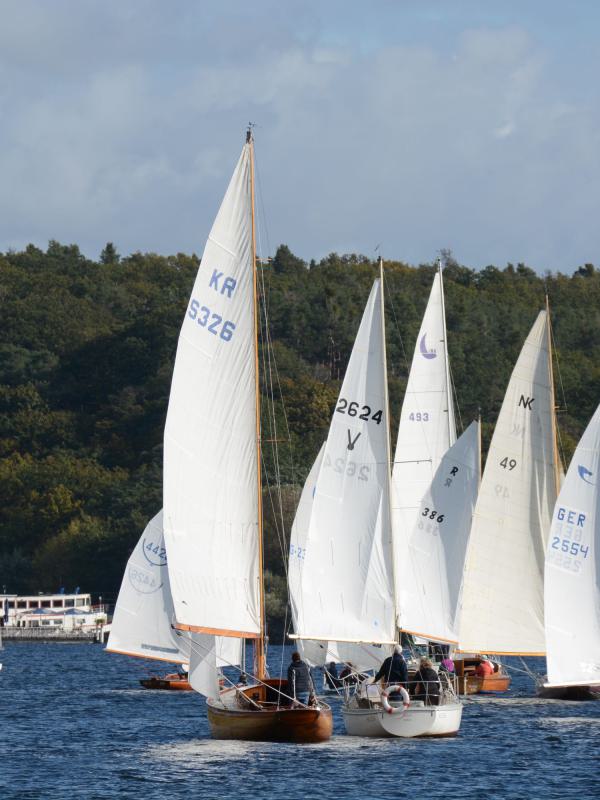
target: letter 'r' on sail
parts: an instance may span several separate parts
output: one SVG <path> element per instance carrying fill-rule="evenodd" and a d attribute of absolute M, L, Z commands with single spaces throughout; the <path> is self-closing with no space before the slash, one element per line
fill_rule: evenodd
<path fill-rule="evenodd" d="M 164 525 L 177 627 L 198 632 L 254 637 L 260 633 L 258 542 L 258 496 L 254 322 L 251 170 L 250 144 L 245 145 L 208 239 L 180 333 L 164 436 Z"/>
<path fill-rule="evenodd" d="M 161 511 L 149 522 L 129 559 L 116 604 L 107 646 L 107 650 L 144 658 L 183 663 L 189 661 L 189 641 L 186 635 L 173 630 L 174 612 L 170 589 L 166 550 L 163 537 L 163 515 Z"/>
<path fill-rule="evenodd" d="M 554 402 L 549 355 L 549 327 L 546 311 L 541 311 L 525 342 L 512 374 L 491 441 L 477 502 L 466 561 L 460 629 L 460 649 L 466 652 L 544 654 L 543 589 L 544 555 L 557 492 L 556 483 L 557 470 L 554 425 Z"/>
<path fill-rule="evenodd" d="M 409 543 L 406 569 L 404 569 L 405 583 L 399 587 L 398 611 L 399 628 L 433 640 L 458 643 L 458 630 L 457 619 L 460 602 L 465 558 L 473 514 L 479 486 L 480 448 L 479 423 L 474 421 L 442 458 L 430 487 L 423 499 Z"/>
<path fill-rule="evenodd" d="M 599 406 L 584 433 L 575 451 L 555 507 L 546 553 L 545 570 L 545 620 L 547 651 L 548 685 L 600 685 L 600 410 Z"/>
<path fill-rule="evenodd" d="M 387 444 L 386 381 L 384 372 L 381 287 L 378 279 L 374 284 L 361 322 L 331 424 L 314 487 L 311 509 L 301 502 L 292 544 L 298 545 L 298 527 L 304 528 L 304 543 L 290 554 L 290 581 L 297 635 L 302 638 L 336 642 L 390 643 L 394 641 L 395 633 L 389 513 L 389 460 Z M 303 501 L 308 500 L 306 486 Z"/>

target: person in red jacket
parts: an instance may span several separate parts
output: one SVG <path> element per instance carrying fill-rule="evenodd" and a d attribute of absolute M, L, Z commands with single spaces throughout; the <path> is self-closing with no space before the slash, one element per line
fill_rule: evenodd
<path fill-rule="evenodd" d="M 494 667 L 491 661 L 487 657 L 482 655 L 480 664 L 477 667 L 475 673 L 477 677 L 484 678 L 494 673 Z"/>

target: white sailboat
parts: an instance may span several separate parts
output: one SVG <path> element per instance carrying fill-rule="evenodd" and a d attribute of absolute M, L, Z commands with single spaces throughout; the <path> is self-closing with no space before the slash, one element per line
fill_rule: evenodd
<path fill-rule="evenodd" d="M 600 599 L 600 405 L 588 425 L 575 451 L 563 485 L 555 505 L 545 559 L 545 620 L 548 678 L 540 692 L 541 696 L 569 699 L 598 699 L 600 695 L 600 622 L 598 613 Z"/>
<path fill-rule="evenodd" d="M 208 717 L 212 735 L 219 738 L 321 741 L 332 735 L 331 709 L 323 703 L 308 707 L 290 701 L 285 679 L 269 678 L 266 670 L 262 549 L 261 476 L 257 290 L 254 219 L 254 168 L 252 136 L 250 132 L 209 236 L 180 333 L 170 395 L 164 442 L 164 529 L 176 630 L 192 632 L 191 686 L 207 696 Z M 237 687 L 218 692 L 216 677 L 214 636 L 254 639 L 255 647 L 254 684 L 243 690 Z"/>
<path fill-rule="evenodd" d="M 382 276 L 373 286 L 360 326 L 333 417 L 327 441 L 306 485 L 294 528 L 295 537 L 290 555 L 290 586 L 297 638 L 325 643 L 334 649 L 341 645 L 393 645 L 396 640 L 396 610 L 393 567 L 394 561 L 391 531 L 389 414 L 388 406 L 383 305 Z M 387 714 L 376 687 L 365 688 L 343 705 L 343 716 L 347 731 L 350 735 L 390 736 L 452 735 L 459 729 L 462 706 L 454 699 L 437 707 L 414 703 L 402 713 Z"/>
<path fill-rule="evenodd" d="M 510 379 L 489 449 L 476 506 L 467 555 L 459 632 L 460 650 L 465 653 L 483 654 L 543 655 L 545 651 L 543 612 L 543 576 L 546 542 L 558 486 L 559 464 L 557 453 L 549 316 L 547 311 L 541 311 L 526 339 Z"/>
<path fill-rule="evenodd" d="M 163 530 L 163 515 L 161 510 L 148 524 L 128 561 L 116 604 L 106 651 L 135 657 L 185 665 L 189 665 L 191 646 L 190 634 L 174 630 L 174 609 L 171 595 Z M 217 667 L 242 664 L 242 640 L 216 636 Z M 161 677 L 154 677 L 140 680 L 145 688 L 181 690 L 190 689 L 188 681 L 179 674 L 174 673 Z"/>

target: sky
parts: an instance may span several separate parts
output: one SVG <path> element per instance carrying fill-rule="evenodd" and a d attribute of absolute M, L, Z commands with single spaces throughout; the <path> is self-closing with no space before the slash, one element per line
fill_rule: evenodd
<path fill-rule="evenodd" d="M 502 0 L 214 0 L 0 0 L 0 252 L 33 244 L 45 249 L 49 239 L 76 244 L 94 259 L 109 240 L 123 255 L 139 250 L 165 254 L 201 252 L 242 145 L 248 121 L 255 123 L 261 256 L 271 255 L 281 242 L 307 261 L 334 252 L 373 255 L 378 244 L 384 257 L 415 264 L 432 261 L 441 248 L 451 249 L 458 262 L 474 268 L 522 262 L 541 272 L 547 269 L 570 273 L 585 262 L 600 263 L 600 4 L 593 0 Z"/>

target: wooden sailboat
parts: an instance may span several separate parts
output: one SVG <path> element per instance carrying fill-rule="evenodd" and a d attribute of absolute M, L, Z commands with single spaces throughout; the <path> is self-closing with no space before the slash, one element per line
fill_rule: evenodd
<path fill-rule="evenodd" d="M 551 517 L 558 490 L 559 463 L 557 449 L 549 316 L 547 309 L 540 312 L 525 342 L 512 374 L 489 449 L 476 506 L 467 555 L 459 632 L 460 650 L 476 660 L 477 654 L 516 655 L 544 655 L 543 588 L 544 554 Z M 507 684 L 507 677 L 497 661 L 499 668 L 482 683 L 483 690 L 503 691 Z M 469 675 L 469 665 L 467 660 L 462 673 Z"/>
<path fill-rule="evenodd" d="M 215 738 L 311 742 L 327 740 L 332 732 L 331 708 L 316 700 L 306 707 L 292 698 L 284 679 L 268 677 L 266 665 L 262 541 L 260 404 L 259 399 L 257 282 L 254 213 L 254 162 L 253 139 L 249 129 L 243 150 L 208 238 L 180 334 L 165 430 L 164 465 L 164 527 L 176 629 L 191 633 L 190 684 L 206 696 L 210 731 Z M 215 636 L 254 640 L 254 672 L 252 685 L 219 690 L 215 666 Z"/>
<path fill-rule="evenodd" d="M 600 405 L 587 427 L 576 449 L 555 506 L 546 550 L 544 600 L 548 676 L 546 682 L 538 688 L 538 694 L 543 697 L 559 699 L 582 700 L 600 699 L 600 625 L 598 619 L 598 609 L 600 605 L 600 590 L 598 579 L 600 570 Z"/>

